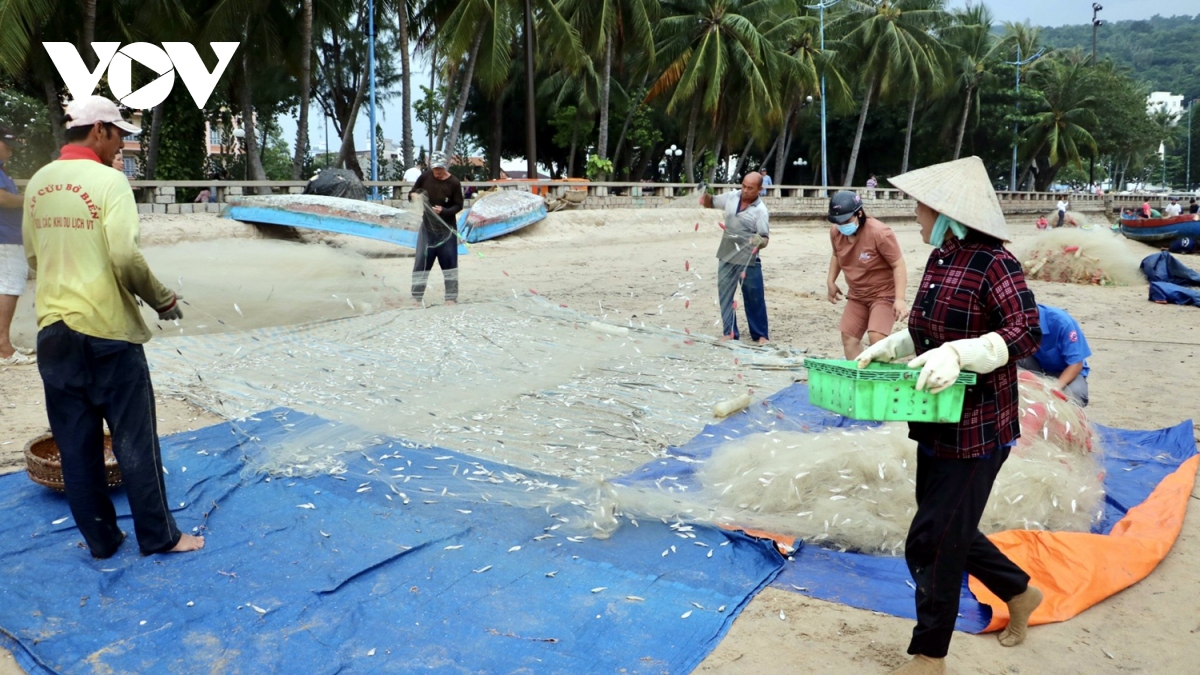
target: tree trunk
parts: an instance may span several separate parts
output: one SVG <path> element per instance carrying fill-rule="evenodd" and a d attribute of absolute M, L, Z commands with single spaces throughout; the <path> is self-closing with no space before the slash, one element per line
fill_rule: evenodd
<path fill-rule="evenodd" d="M 782 141 L 783 134 L 778 135 L 775 140 L 775 141 L 764 156 L 760 164 L 762 166 L 769 162 L 775 155 Z"/>
<path fill-rule="evenodd" d="M 1046 145 L 1046 141 L 1043 141 L 1038 147 L 1035 153 L 1032 154 L 1033 159 L 1029 160 L 1018 182 L 1018 186 L 1023 186 L 1028 179 L 1031 171 L 1036 161 L 1036 157 L 1040 155 Z"/>
<path fill-rule="evenodd" d="M 94 40 L 95 28 L 97 9 L 97 0 L 85 0 L 84 5 L 84 17 L 81 38 L 81 44 L 79 50 L 85 63 L 89 70 L 94 69 L 97 64 L 97 58 L 91 44 Z"/>
<path fill-rule="evenodd" d="M 742 152 L 740 153 L 731 178 L 740 176 L 749 152 L 752 147 L 754 140 L 752 135 L 748 140 Z"/>
<path fill-rule="evenodd" d="M 238 86 L 237 92 L 245 136 L 243 140 L 245 158 L 249 163 L 250 180 L 265 181 L 266 177 L 259 154 L 250 81 L 251 64 L 250 49 L 244 53 L 242 64 L 243 70 Z M 263 194 L 269 194 L 269 188 L 259 188 L 258 193 Z"/>
<path fill-rule="evenodd" d="M 960 158 L 963 141 L 967 124 L 969 118 L 971 99 L 974 88 L 972 85 L 968 85 L 966 99 L 964 104 L 963 113 L 958 132 L 956 146 L 953 157 L 954 161 Z"/>
<path fill-rule="evenodd" d="M 721 154 L 724 139 L 722 134 L 718 134 L 718 138 L 714 150 L 714 162 L 713 166 L 709 168 L 706 178 L 707 182 L 711 183 L 714 181 L 716 172 L 721 160 Z"/>
<path fill-rule="evenodd" d="M 489 177 L 494 180 L 500 178 L 501 164 L 501 149 L 503 138 L 503 93 L 498 101 L 491 102 L 491 119 L 492 123 L 491 140 L 488 150 Z"/>
<path fill-rule="evenodd" d="M 869 81 L 868 86 L 860 114 L 856 134 L 844 180 L 844 187 L 849 188 L 852 186 L 865 125 L 871 102 L 876 86 L 876 80 L 873 78 Z"/>
<path fill-rule="evenodd" d="M 687 181 L 689 183 L 695 182 L 694 164 L 694 146 L 697 129 L 700 102 L 696 101 L 693 105 L 688 125 L 684 151 L 684 164 Z"/>
<path fill-rule="evenodd" d="M 463 119 L 473 80 L 473 73 L 476 63 L 478 52 L 484 33 L 486 22 L 481 22 L 474 38 L 468 57 L 462 90 L 459 96 L 451 130 L 445 146 L 447 161 L 453 162 L 457 143 Z"/>
<path fill-rule="evenodd" d="M 579 109 L 577 106 L 575 119 L 572 128 L 572 133 L 569 151 L 567 173 L 568 177 L 574 176 L 575 159 L 578 141 L 580 118 Z"/>
<path fill-rule="evenodd" d="M 367 68 L 365 67 L 346 121 L 343 126 L 343 133 L 338 158 L 336 164 L 354 171 L 362 180 L 363 174 L 356 155 L 353 137 L 353 133 L 358 113 L 362 105 L 368 86 Z"/>
<path fill-rule="evenodd" d="M 795 129 L 789 130 L 786 126 L 784 130 L 787 140 L 783 147 L 782 154 L 777 156 L 776 165 L 776 170 L 773 179 L 777 184 L 783 184 L 784 174 L 787 160 L 790 156 L 791 150 L 795 140 Z"/>
<path fill-rule="evenodd" d="M 402 102 L 402 135 L 401 144 L 402 158 L 405 170 L 414 166 L 414 145 L 412 111 L 411 65 L 409 51 L 407 0 L 401 0 L 398 10 L 398 18 L 399 46 L 401 54 Z"/>
<path fill-rule="evenodd" d="M 611 87 L 611 72 L 613 52 L 613 43 L 611 35 L 606 38 L 604 51 L 603 71 L 601 77 L 599 101 L 600 112 L 598 133 L 597 154 L 600 160 L 608 160 L 608 149 L 610 116 L 609 114 Z M 608 177 L 601 175 L 601 181 Z"/>
<path fill-rule="evenodd" d="M 155 180 L 157 165 L 157 158 L 161 141 L 161 132 L 164 115 L 165 102 L 155 106 L 152 112 L 150 131 L 146 151 L 146 163 L 144 169 L 144 180 Z"/>
<path fill-rule="evenodd" d="M 51 122 L 52 132 L 56 145 L 59 149 L 66 144 L 65 133 L 65 115 L 60 96 L 53 77 L 43 75 L 41 79 Z M 57 148 L 54 156 L 57 157 Z"/>
<path fill-rule="evenodd" d="M 910 107 L 908 121 L 906 129 L 905 142 L 902 163 L 901 174 L 906 173 L 908 169 L 910 153 L 912 134 L 915 116 L 915 112 L 919 98 L 918 92 L 914 92 Z"/>
<path fill-rule="evenodd" d="M 446 139 L 447 123 L 449 118 L 450 108 L 450 97 L 457 84 L 458 74 L 458 69 L 455 68 L 449 72 L 449 79 L 445 82 L 446 88 L 446 97 L 437 127 L 436 141 L 434 147 L 440 151 L 444 151 L 444 143 Z"/>
<path fill-rule="evenodd" d="M 298 127 L 291 176 L 292 180 L 300 180 L 309 148 L 308 128 L 311 88 L 313 29 L 313 0 L 302 0 L 302 20 L 301 25 L 302 51 L 300 67 L 301 71 L 299 84 L 300 94 Z"/>
<path fill-rule="evenodd" d="M 616 145 L 613 157 L 614 173 L 617 169 L 631 122 L 644 95 L 644 89 L 648 76 L 643 76 L 643 80 L 637 91 L 637 95 L 630 97 L 630 105 L 619 137 Z"/>

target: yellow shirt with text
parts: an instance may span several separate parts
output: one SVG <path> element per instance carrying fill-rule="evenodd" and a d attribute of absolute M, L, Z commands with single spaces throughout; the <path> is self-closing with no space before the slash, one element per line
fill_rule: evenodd
<path fill-rule="evenodd" d="M 30 267 L 36 271 L 36 310 L 39 329 L 62 320 L 73 330 L 90 336 L 142 344 L 152 337 L 139 309 L 135 295 L 154 309 L 169 309 L 175 303 L 175 294 L 155 279 L 139 249 L 139 221 L 132 189 L 123 173 L 94 159 L 73 157 L 84 154 L 94 157 L 88 150 L 66 146 L 62 158 L 40 169 L 27 185 L 23 224 L 24 245 Z"/>

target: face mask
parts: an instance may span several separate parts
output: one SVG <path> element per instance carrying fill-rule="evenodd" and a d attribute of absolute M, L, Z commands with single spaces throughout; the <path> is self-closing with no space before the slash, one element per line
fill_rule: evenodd
<path fill-rule="evenodd" d="M 837 225 L 837 228 L 840 233 L 845 236 L 851 236 L 855 234 L 859 228 L 859 224 L 853 220 L 847 223 Z"/>

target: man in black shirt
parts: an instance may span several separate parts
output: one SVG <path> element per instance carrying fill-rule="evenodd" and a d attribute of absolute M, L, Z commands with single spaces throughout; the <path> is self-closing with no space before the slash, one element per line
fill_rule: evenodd
<path fill-rule="evenodd" d="M 1191 198 L 1189 205 L 1189 214 L 1196 214 L 1200 213 L 1200 204 L 1198 204 L 1195 198 Z"/>
<path fill-rule="evenodd" d="M 408 199 L 423 198 L 427 201 L 427 210 L 418 234 L 413 272 L 412 295 L 418 304 L 422 304 L 430 270 L 436 260 L 442 271 L 445 285 L 445 300 L 447 305 L 456 304 L 458 292 L 458 261 L 457 216 L 462 211 L 464 198 L 460 181 L 447 171 L 445 158 L 438 153 L 432 157 L 430 170 L 423 173 L 414 184 Z"/>

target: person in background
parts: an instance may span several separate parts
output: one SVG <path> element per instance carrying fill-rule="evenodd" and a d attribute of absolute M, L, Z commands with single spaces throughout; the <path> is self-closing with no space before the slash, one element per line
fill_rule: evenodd
<path fill-rule="evenodd" d="M 1048 221 L 1044 214 L 1039 216 L 1038 220 L 1036 222 L 1036 226 L 1038 230 L 1044 230 L 1048 229 L 1049 225 Z"/>
<path fill-rule="evenodd" d="M 32 365 L 36 362 L 33 350 L 22 350 L 14 346 L 10 337 L 11 326 L 20 296 L 24 292 L 29 272 L 22 240 L 22 213 L 24 202 L 15 183 L 5 171 L 5 164 L 11 160 L 16 135 L 8 128 L 0 127 L 0 366 Z"/>
<path fill-rule="evenodd" d="M 700 205 L 706 208 L 723 209 L 725 216 L 725 225 L 718 251 L 718 298 L 723 327 L 723 340 L 736 340 L 740 338 L 736 318 L 735 294 L 740 283 L 751 339 L 759 345 L 769 343 L 769 330 L 762 268 L 759 252 L 769 244 L 769 214 L 759 195 L 762 189 L 762 175 L 752 171 L 743 178 L 741 190 L 712 197 L 701 185 Z"/>
<path fill-rule="evenodd" d="M 1066 195 L 1062 195 L 1057 203 L 1057 221 L 1056 228 L 1062 228 L 1069 206 L 1069 202 L 1066 197 Z"/>
<path fill-rule="evenodd" d="M 877 194 L 875 191 L 878 186 L 878 181 L 875 175 L 872 173 L 866 182 L 866 187 L 871 190 L 870 195 L 872 199 L 877 198 Z"/>
<path fill-rule="evenodd" d="M 442 271 L 445 285 L 445 301 L 448 306 L 457 303 L 459 281 L 458 266 L 457 214 L 463 210 L 464 198 L 461 182 L 448 171 L 445 157 L 436 152 L 431 159 L 431 170 L 420 175 L 413 185 L 408 199 L 426 198 L 428 208 L 424 215 L 418 234 L 412 278 L 412 296 L 418 305 L 422 304 L 430 271 L 436 261 Z"/>
<path fill-rule="evenodd" d="M 211 202 L 211 190 L 208 188 L 206 188 L 201 190 L 193 201 L 196 203 L 207 203 Z"/>
<path fill-rule="evenodd" d="M 1042 334 L 1039 350 L 1032 356 L 1021 359 L 1017 364 L 1020 368 L 1056 379 L 1056 388 L 1070 397 L 1081 406 L 1086 407 L 1089 401 L 1087 380 L 1090 370 L 1086 360 L 1092 353 L 1078 322 L 1063 309 L 1038 303 L 1039 323 Z"/>
<path fill-rule="evenodd" d="M 1178 203 L 1178 199 L 1174 197 L 1170 199 L 1170 203 L 1164 208 L 1163 213 L 1164 217 L 1175 217 L 1181 215 L 1182 211 L 1182 206 Z"/>
<path fill-rule="evenodd" d="M 835 305 L 841 298 L 842 293 L 836 282 L 838 275 L 844 273 L 848 286 L 845 309 L 839 326 L 846 360 L 854 360 L 862 352 L 864 334 L 872 344 L 887 338 L 896 322 L 906 320 L 909 312 L 905 301 L 907 273 L 901 249 L 892 230 L 880 221 L 866 216 L 860 196 L 851 191 L 838 191 L 830 200 L 828 219 L 831 223 L 830 236 L 833 249 L 827 281 L 828 300 Z"/>
<path fill-rule="evenodd" d="M 66 498 L 77 526 L 94 558 L 107 558 L 116 553 L 125 538 L 108 492 L 104 463 L 104 422 L 108 425 L 142 555 L 202 549 L 204 538 L 180 532 L 169 509 L 156 426 L 155 398 L 143 344 L 151 338 L 138 301 L 154 309 L 160 322 L 182 319 L 178 295 L 165 287 L 152 273 L 138 247 L 138 216 L 132 190 L 124 175 L 113 169 L 113 158 L 123 144 L 123 136 L 140 130 L 124 120 L 116 104 L 98 95 L 72 100 L 66 107 L 66 141 L 58 160 L 43 167 L 30 179 L 23 223 L 24 245 L 28 263 L 37 273 L 36 309 L 38 324 L 39 371 L 44 384 L 47 418 L 60 453 Z"/>
<path fill-rule="evenodd" d="M 768 172 L 764 169 L 760 169 L 760 174 L 762 177 L 762 187 L 768 187 L 773 185 L 773 181 L 771 177 Z"/>
<path fill-rule="evenodd" d="M 954 423 L 909 422 L 909 437 L 917 442 L 916 505 L 905 546 L 905 559 L 914 582 L 917 622 L 907 651 L 915 657 L 893 675 L 943 675 L 958 613 L 965 571 L 971 574 L 1008 605 L 1009 622 L 998 638 L 1003 647 L 1019 646 L 1026 638 L 1030 616 L 1043 600 L 1042 592 L 1030 584 L 1030 577 L 978 530 L 994 482 L 1020 434 L 1017 360 L 1034 354 L 1041 340 L 1038 309 L 1032 292 L 1028 289 L 1019 260 L 1003 246 L 1009 237 L 1005 219 L 983 162 L 977 156 L 920 169 L 889 180 L 917 202 L 916 215 L 924 241 L 933 246 L 909 316 L 908 328 L 872 345 L 858 357 L 860 369 L 873 361 L 891 361 L 917 354 L 907 366 L 920 369 L 915 389 L 937 394 L 954 384 L 962 370 L 978 373 L 976 384 L 965 389 L 961 421 Z"/>
<path fill-rule="evenodd" d="M 1194 197 L 1189 200 L 1189 214 L 1196 214 L 1200 213 L 1200 203 L 1199 205 Z"/>
<path fill-rule="evenodd" d="M 1152 208 L 1147 198 L 1144 202 L 1140 208 L 1140 216 L 1143 218 L 1151 218 Z"/>

